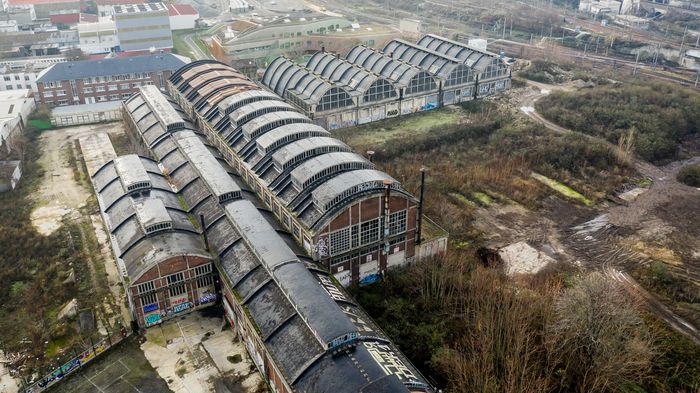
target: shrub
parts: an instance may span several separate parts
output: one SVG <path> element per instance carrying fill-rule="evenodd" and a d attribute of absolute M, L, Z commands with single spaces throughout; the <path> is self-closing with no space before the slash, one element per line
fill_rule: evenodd
<path fill-rule="evenodd" d="M 694 187 L 700 187 L 700 164 L 696 164 L 694 165 L 686 166 L 679 171 L 677 175 L 677 180 L 689 186 Z"/>

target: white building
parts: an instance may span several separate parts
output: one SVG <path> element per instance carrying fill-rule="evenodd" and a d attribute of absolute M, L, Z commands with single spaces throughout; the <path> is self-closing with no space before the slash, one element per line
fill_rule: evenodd
<path fill-rule="evenodd" d="M 23 131 L 30 113 L 36 108 L 32 92 L 27 89 L 13 91 L 5 91 L 0 93 L 0 151 L 9 153 L 12 149 L 11 143 L 12 137 L 15 133 Z"/>
<path fill-rule="evenodd" d="M 147 3 L 141 4 L 119 5 L 114 6 L 116 27 L 121 50 L 124 51 L 135 51 L 146 52 L 159 49 L 169 49 L 173 47 L 172 32 L 171 32 L 168 8 L 162 3 Z"/>
<path fill-rule="evenodd" d="M 399 21 L 399 29 L 405 32 L 412 33 L 420 33 L 424 32 L 424 27 L 423 23 L 419 20 L 412 19 L 408 19 L 404 18 Z"/>
<path fill-rule="evenodd" d="M 169 14 L 170 26 L 171 30 L 179 30 L 192 29 L 196 27 L 196 23 L 199 18 L 199 14 L 191 5 L 185 4 L 167 4 Z"/>
<path fill-rule="evenodd" d="M 66 61 L 65 57 L 60 56 L 56 57 L 37 57 L 18 59 L 0 59 L 0 91 L 30 89 L 34 92 L 38 91 L 36 84 L 37 77 L 40 72 L 53 64 Z"/>
<path fill-rule="evenodd" d="M 78 30 L 80 44 L 78 45 L 82 51 L 87 54 L 93 54 L 108 53 L 112 52 L 115 47 L 119 46 L 119 42 L 116 30 L 115 22 L 109 17 L 100 18 L 98 22 L 90 23 L 78 23 Z"/>
<path fill-rule="evenodd" d="M 579 4 L 579 11 L 581 11 L 592 14 L 596 16 L 604 14 L 611 14 L 615 15 L 620 13 L 622 5 L 622 2 L 617 0 L 582 0 Z"/>
<path fill-rule="evenodd" d="M 245 0 L 230 0 L 229 3 L 229 9 L 231 13 L 236 14 L 245 13 L 253 9 L 253 7 Z"/>
<path fill-rule="evenodd" d="M 16 20 L 8 20 L 6 21 L 0 21 L 0 33 L 15 32 L 19 31 L 18 25 Z"/>
<path fill-rule="evenodd" d="M 21 162 L 17 160 L 11 161 L 0 161 L 0 192 L 4 192 L 14 190 L 19 182 L 22 174 L 21 169 Z"/>

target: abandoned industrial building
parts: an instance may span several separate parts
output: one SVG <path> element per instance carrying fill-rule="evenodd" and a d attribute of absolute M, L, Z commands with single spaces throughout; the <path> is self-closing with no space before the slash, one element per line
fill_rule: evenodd
<path fill-rule="evenodd" d="M 344 285 L 372 282 L 389 268 L 432 254 L 443 252 L 446 247 L 446 237 L 425 238 L 418 244 L 419 217 L 418 200 L 404 190 L 397 180 L 376 169 L 370 161 L 350 151 L 348 146 L 330 136 L 329 132 L 285 102 L 278 96 L 264 90 L 231 68 L 215 61 L 198 61 L 182 68 L 173 74 L 168 84 L 171 96 L 206 135 L 212 145 L 218 148 L 224 158 L 312 259 L 322 264 Z"/>
<path fill-rule="evenodd" d="M 315 53 L 303 66 L 283 56 L 274 60 L 266 70 L 261 81 L 264 85 L 297 107 L 316 124 L 332 129 L 357 125 L 410 113 L 432 109 L 484 97 L 509 88 L 511 75 L 508 67 L 498 55 L 469 47 L 464 44 L 433 35 L 426 35 L 415 44 L 399 39 L 392 40 L 380 51 L 361 44 L 350 50 L 345 58 L 323 51 Z"/>
<path fill-rule="evenodd" d="M 164 207 L 156 210 L 168 212 L 173 219 L 173 228 L 162 228 L 163 234 L 192 229 L 180 220 L 198 222 L 203 244 L 189 244 L 186 248 L 213 255 L 221 286 L 223 306 L 228 320 L 242 338 L 253 361 L 274 392 L 431 392 L 432 388 L 413 366 L 330 276 L 327 272 L 312 261 L 256 194 L 261 195 L 262 191 L 246 184 L 245 178 L 252 175 L 247 171 L 231 167 L 190 120 L 182 108 L 154 86 L 146 86 L 124 103 L 125 118 L 133 138 L 141 144 L 142 152 L 158 161 L 131 156 L 130 160 L 140 160 L 148 179 L 143 174 L 126 176 L 136 192 L 150 182 L 150 197 L 162 198 Z M 188 88 L 199 81 L 200 93 L 213 79 L 208 72 L 217 73 L 221 77 L 219 86 L 238 87 L 240 97 L 229 94 L 227 102 L 242 104 L 232 112 L 228 106 L 218 107 L 220 100 L 206 99 L 201 110 L 208 110 L 207 105 L 213 105 L 216 111 L 229 111 L 233 120 L 245 115 L 240 106 L 264 97 L 274 100 L 274 95 L 256 89 L 252 83 L 237 76 L 235 71 L 220 63 L 201 61 L 178 72 L 173 78 L 172 90 Z M 309 151 L 332 149 L 349 155 L 347 147 L 328 137 L 318 129 L 319 136 L 307 146 L 302 144 L 278 159 L 297 160 Z M 381 180 L 380 193 L 385 191 L 383 180 L 389 178 L 372 169 L 359 169 L 358 179 Z M 327 185 L 328 193 L 323 200 L 346 193 L 347 188 L 335 189 Z M 315 182 L 311 173 L 301 173 L 294 182 Z M 256 134 L 257 129 L 245 129 L 245 138 Z M 390 198 L 398 198 L 398 187 L 393 186 Z M 192 101 L 198 99 L 197 94 L 191 94 Z M 168 185 L 163 183 L 162 176 L 168 179 Z M 255 145 L 253 155 L 259 154 Z M 286 147 L 295 139 L 289 138 Z M 103 212 L 108 204 L 102 203 Z"/>
<path fill-rule="evenodd" d="M 136 155 L 126 155 L 107 162 L 93 175 L 92 180 L 105 223 L 108 229 L 121 274 L 128 279 L 127 299 L 135 321 L 142 327 L 147 327 L 161 322 L 175 315 L 211 304 L 216 298 L 213 277 L 213 260 L 200 239 L 199 231 L 193 226 L 156 162 Z"/>

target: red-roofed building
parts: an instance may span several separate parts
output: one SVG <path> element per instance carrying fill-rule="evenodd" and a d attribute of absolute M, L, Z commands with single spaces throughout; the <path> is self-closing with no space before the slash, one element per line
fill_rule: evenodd
<path fill-rule="evenodd" d="M 170 25 L 172 30 L 194 29 L 196 25 L 196 22 L 199 18 L 199 14 L 195 8 L 187 4 L 169 4 L 167 5 L 169 13 Z"/>
<path fill-rule="evenodd" d="M 98 22 L 98 16 L 93 14 L 77 13 L 65 13 L 53 14 L 49 16 L 50 22 L 54 25 L 74 25 L 80 22 L 89 23 Z"/>

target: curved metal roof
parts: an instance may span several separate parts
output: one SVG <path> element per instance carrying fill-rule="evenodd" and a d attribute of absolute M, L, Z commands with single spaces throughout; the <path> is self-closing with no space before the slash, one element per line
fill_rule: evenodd
<path fill-rule="evenodd" d="M 394 187 L 398 187 L 398 182 L 386 173 L 371 168 L 343 173 L 330 179 L 316 188 L 312 193 L 314 202 L 318 208 L 325 212 L 334 208 L 340 200 L 360 194 L 384 189 L 384 180 L 389 181 Z"/>
<path fill-rule="evenodd" d="M 275 59 L 267 69 L 262 79 L 263 83 L 278 95 L 283 96 L 288 92 L 292 93 L 297 97 L 311 106 L 316 106 L 325 93 L 335 87 L 345 91 L 348 95 L 353 96 L 360 95 L 361 92 L 346 85 L 341 83 L 336 83 L 321 75 L 282 56 Z"/>
<path fill-rule="evenodd" d="M 275 108 L 280 102 L 265 94 L 258 94 L 251 90 L 232 95 L 226 99 L 226 105 L 220 105 L 218 111 L 230 111 L 229 114 L 241 118 L 246 114 L 260 114 L 252 119 L 247 119 L 242 126 L 230 121 L 226 123 L 221 121 L 214 127 L 221 137 L 258 177 L 266 187 L 274 191 L 299 218 L 301 224 L 313 231 L 322 228 L 332 217 L 325 215 L 330 211 L 335 211 L 355 202 L 361 196 L 353 194 L 338 200 L 331 206 L 325 207 L 321 204 L 310 203 L 309 195 L 323 193 L 316 188 L 323 186 L 318 182 L 307 184 L 302 193 L 292 190 L 290 173 L 297 167 L 304 165 L 304 161 L 312 159 L 324 163 L 322 167 L 327 170 L 323 177 L 329 179 L 342 175 L 348 171 L 365 170 L 374 166 L 358 156 L 346 165 L 333 159 L 335 153 L 348 150 L 342 142 L 330 143 L 325 139 L 314 139 L 323 144 L 319 146 L 304 146 L 309 156 L 292 156 L 287 160 L 282 159 L 284 153 L 275 157 L 280 161 L 284 160 L 281 169 L 273 158 L 276 152 L 293 143 L 292 147 L 302 148 L 300 141 L 306 138 L 329 137 L 329 133 L 321 127 L 313 124 L 309 118 L 286 107 Z M 287 86 L 287 77 L 294 74 L 290 70 L 302 70 L 297 85 L 303 85 L 308 79 L 309 83 L 302 87 L 305 93 L 313 96 L 320 86 L 331 87 L 330 81 L 323 76 L 292 62 L 283 56 L 273 61 L 263 77 L 263 82 L 275 89 L 274 85 Z M 358 81 L 357 86 L 383 79 L 377 75 L 336 57 L 325 54 L 313 57 L 311 64 L 330 75 L 349 81 L 356 77 L 367 82 Z M 392 179 L 395 188 L 400 189 L 399 183 Z M 342 66 L 342 72 L 333 69 L 337 65 Z M 206 79 L 206 71 L 198 76 Z M 374 189 L 373 193 L 382 194 L 381 190 Z M 407 198 L 414 199 L 409 194 L 402 192 Z M 253 99 L 264 101 L 253 104 Z M 324 159 L 325 154 L 331 154 L 330 158 Z M 209 72 L 222 72 L 218 68 Z M 200 88 L 208 86 L 204 83 Z M 200 115 L 206 115 L 200 110 Z"/>
<path fill-rule="evenodd" d="M 217 201 L 212 196 L 210 181 L 220 181 L 199 175 L 191 153 L 187 148 L 194 138 L 201 138 L 187 130 L 173 132 L 149 147 L 153 155 L 159 158 L 162 168 L 169 168 L 169 178 L 177 188 L 190 214 L 205 216 L 205 230 L 212 250 L 219 258 L 222 278 L 240 297 L 240 301 L 257 327 L 257 333 L 278 369 L 295 391 L 303 392 L 332 391 L 339 393 L 353 393 L 366 390 L 369 383 L 383 385 L 388 377 L 393 391 L 408 391 L 408 387 L 423 386 L 422 390 L 429 391 L 429 387 L 415 369 L 382 333 L 366 323 L 369 317 L 337 288 L 327 273 L 316 268 L 310 269 L 310 261 L 301 256 L 303 253 L 285 231 L 280 231 L 268 212 L 250 192 L 243 193 L 240 200 Z M 349 337 L 361 337 L 351 354 L 337 351 L 336 343 L 343 343 Z M 207 150 L 214 158 L 206 159 L 212 166 L 221 165 L 224 171 L 231 172 L 215 151 L 200 148 L 197 153 L 205 156 Z M 236 176 L 232 178 L 241 189 L 247 189 Z M 306 124 L 293 124 L 289 126 L 313 126 Z"/>
<path fill-rule="evenodd" d="M 339 151 L 343 151 L 347 152 L 351 150 L 346 144 L 334 138 L 328 137 L 311 137 L 290 143 L 279 149 L 272 155 L 272 159 L 279 170 L 283 170 L 294 163 L 307 157 L 312 157 L 316 155 L 311 152 L 317 151 L 319 153 Z"/>
<path fill-rule="evenodd" d="M 351 49 L 345 58 L 351 63 L 356 64 L 384 77 L 400 87 L 406 87 L 411 82 L 409 81 L 423 70 L 407 62 L 393 58 L 377 50 L 364 45 L 358 45 Z"/>
<path fill-rule="evenodd" d="M 234 127 L 239 127 L 251 120 L 267 113 L 273 112 L 296 111 L 296 109 L 291 105 L 279 99 L 276 100 L 258 101 L 247 104 L 234 111 L 229 115 L 231 123 Z"/>
<path fill-rule="evenodd" d="M 211 258 L 205 249 L 200 237 L 165 178 L 152 160 L 134 155 L 128 155 L 119 157 L 106 163 L 93 175 L 92 180 L 106 225 L 115 244 L 115 251 L 125 268 L 130 282 L 136 282 L 141 276 L 159 263 L 174 257 L 185 255 Z M 141 185 L 133 190 L 129 190 L 128 186 Z"/>
<path fill-rule="evenodd" d="M 401 39 L 394 39 L 384 47 L 383 52 L 393 58 L 408 62 L 426 71 L 443 79 L 447 79 L 452 71 L 462 63 L 460 60 L 428 49 Z"/>
<path fill-rule="evenodd" d="M 507 68 L 498 55 L 486 51 L 482 51 L 462 43 L 450 40 L 446 38 L 429 34 L 420 39 L 418 44 L 432 50 L 461 60 L 468 66 L 481 72 L 485 71 L 488 66 L 492 64 L 499 64 Z"/>
<path fill-rule="evenodd" d="M 317 73 L 333 82 L 337 85 L 347 86 L 349 89 L 358 91 L 363 95 L 374 82 L 381 78 L 379 75 L 339 57 L 326 52 L 317 52 L 306 62 L 306 68 L 315 73 Z"/>
<path fill-rule="evenodd" d="M 369 160 L 360 155 L 350 152 L 332 152 L 308 159 L 291 171 L 290 176 L 293 184 L 298 188 L 300 192 L 306 188 L 312 186 L 312 184 L 332 175 L 337 175 L 342 170 L 365 169 L 375 169 Z"/>

